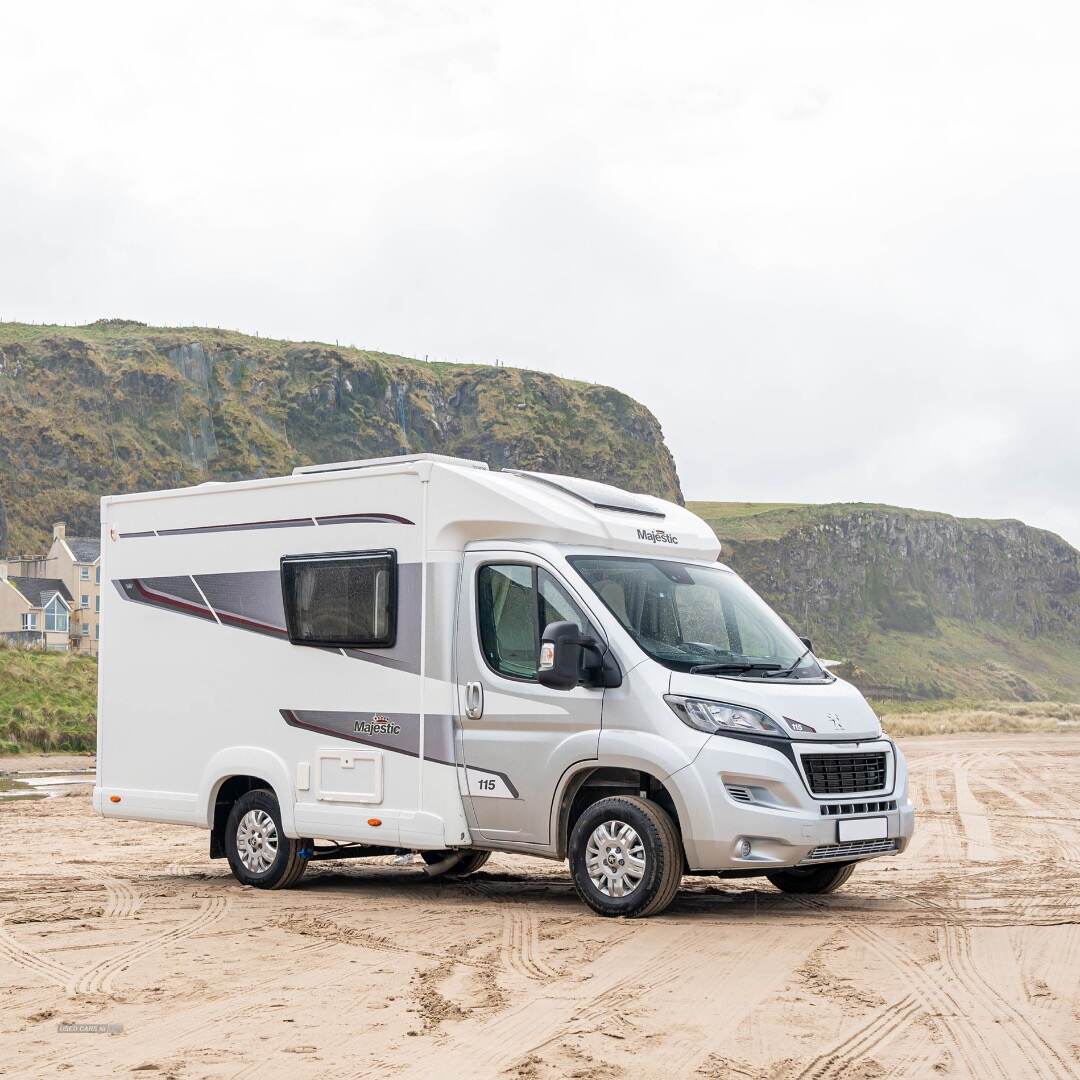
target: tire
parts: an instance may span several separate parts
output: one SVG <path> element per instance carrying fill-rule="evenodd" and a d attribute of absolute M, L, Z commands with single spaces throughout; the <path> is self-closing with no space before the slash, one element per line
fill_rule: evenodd
<path fill-rule="evenodd" d="M 435 876 L 456 879 L 467 877 L 481 868 L 489 860 L 491 851 L 471 850 L 464 853 L 461 861 L 454 866 Z M 425 851 L 421 853 L 423 860 L 430 866 L 438 863 L 447 857 L 451 853 L 447 851 Z"/>
<path fill-rule="evenodd" d="M 226 855 L 233 874 L 242 884 L 265 889 L 278 889 L 292 887 L 306 870 L 308 859 L 299 857 L 301 851 L 312 847 L 312 840 L 287 838 L 284 833 L 277 799 L 270 790 L 256 789 L 244 794 L 234 803 L 228 816 L 225 834 Z"/>
<path fill-rule="evenodd" d="M 826 864 L 814 867 L 797 867 L 766 874 L 768 880 L 777 888 L 786 893 L 799 894 L 825 894 L 833 892 L 842 886 L 851 876 L 855 868 L 855 862 Z"/>
<path fill-rule="evenodd" d="M 615 796 L 602 799 L 588 806 L 575 823 L 569 842 L 569 865 L 576 890 L 583 901 L 594 911 L 603 916 L 645 917 L 661 913 L 675 899 L 681 881 L 685 858 L 679 834 L 669 815 L 657 804 L 635 796 Z M 635 854 L 640 863 L 627 871 L 630 854 Z"/>

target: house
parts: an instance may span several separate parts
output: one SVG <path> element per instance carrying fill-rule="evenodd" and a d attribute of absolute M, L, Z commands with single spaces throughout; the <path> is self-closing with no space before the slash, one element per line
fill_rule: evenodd
<path fill-rule="evenodd" d="M 14 556 L 0 564 L 6 589 L 0 587 L 0 635 L 19 643 L 59 649 L 62 636 L 64 649 L 97 656 L 100 639 L 100 538 L 67 536 L 65 522 L 54 523 L 52 542 L 47 555 Z M 39 603 L 46 592 L 49 598 L 45 605 Z"/>
<path fill-rule="evenodd" d="M 73 601 L 70 624 L 70 646 L 73 651 L 97 655 L 100 638 L 100 566 L 100 538 L 67 536 L 65 522 L 53 524 L 53 540 L 46 559 L 49 577 L 58 579 L 66 584 Z"/>
<path fill-rule="evenodd" d="M 8 575 L 7 563 L 0 563 L 0 636 L 12 643 L 30 647 L 37 647 L 55 651 L 69 650 L 71 614 L 73 607 L 72 595 L 63 581 L 55 578 Z"/>

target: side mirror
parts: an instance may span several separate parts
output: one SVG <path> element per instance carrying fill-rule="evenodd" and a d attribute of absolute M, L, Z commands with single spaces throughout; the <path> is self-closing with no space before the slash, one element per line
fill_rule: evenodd
<path fill-rule="evenodd" d="M 568 691 L 581 684 L 597 687 L 616 687 L 621 685 L 621 674 L 617 665 L 604 646 L 591 637 L 583 636 L 575 623 L 568 621 L 558 621 L 548 625 L 542 634 L 537 677 L 540 685 L 553 689 Z"/>
<path fill-rule="evenodd" d="M 812 643 L 810 638 L 804 637 L 800 637 L 799 639 L 806 649 L 810 650 L 811 653 L 813 653 L 813 648 Z"/>

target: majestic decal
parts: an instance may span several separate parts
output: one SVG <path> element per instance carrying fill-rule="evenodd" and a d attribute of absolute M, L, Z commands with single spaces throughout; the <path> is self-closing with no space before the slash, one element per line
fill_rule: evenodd
<path fill-rule="evenodd" d="M 353 733 L 371 736 L 376 735 L 400 735 L 401 727 L 385 716 L 374 714 L 370 721 L 358 720 L 354 721 Z"/>
<path fill-rule="evenodd" d="M 661 529 L 647 529 L 637 528 L 637 536 L 639 540 L 644 540 L 656 544 L 678 545 L 679 541 L 677 537 Z"/>

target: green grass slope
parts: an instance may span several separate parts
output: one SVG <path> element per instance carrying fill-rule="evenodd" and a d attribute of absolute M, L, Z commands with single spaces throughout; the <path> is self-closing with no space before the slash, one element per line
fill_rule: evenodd
<path fill-rule="evenodd" d="M 513 467 L 590 476 L 633 490 L 681 500 L 678 476 L 657 420 L 646 408 L 618 390 L 517 368 L 425 362 L 393 355 L 315 343 L 277 341 L 206 328 L 155 328 L 124 320 L 108 320 L 79 328 L 0 323 L 0 552 L 34 551 L 45 545 L 51 521 L 66 520 L 71 532 L 97 532 L 97 499 L 104 494 L 282 474 L 301 464 L 426 451 L 483 459 L 494 468 Z"/>
<path fill-rule="evenodd" d="M 34 751 L 94 751 L 96 730 L 97 661 L 89 657 L 0 647 L 0 754 Z"/>
<path fill-rule="evenodd" d="M 723 545 L 722 559 L 739 571 L 801 633 L 811 637 L 820 654 L 849 660 L 846 672 L 865 690 L 879 698 L 991 700 L 1080 699 L 1080 554 L 1057 535 L 1013 521 L 991 521 L 871 504 L 764 504 L 701 502 L 687 504 L 714 528 Z"/>

